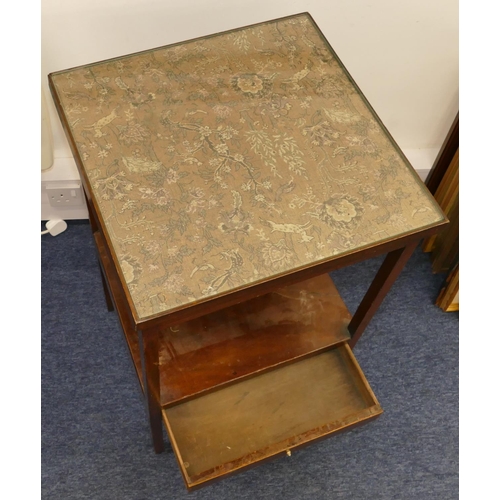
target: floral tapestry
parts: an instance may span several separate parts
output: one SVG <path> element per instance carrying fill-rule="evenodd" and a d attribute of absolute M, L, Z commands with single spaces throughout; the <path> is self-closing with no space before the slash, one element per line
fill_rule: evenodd
<path fill-rule="evenodd" d="M 443 214 L 380 124 L 307 13 L 61 72 L 50 76 L 95 199 L 139 318 L 143 319 L 227 291 L 274 277 L 370 245 L 441 222 Z"/>

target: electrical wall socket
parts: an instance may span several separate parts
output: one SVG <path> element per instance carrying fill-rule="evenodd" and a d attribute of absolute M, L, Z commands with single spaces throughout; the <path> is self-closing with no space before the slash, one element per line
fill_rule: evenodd
<path fill-rule="evenodd" d="M 46 185 L 46 191 L 50 205 L 55 207 L 70 206 L 83 205 L 83 197 L 80 183 L 66 183 L 68 184 L 52 185 Z"/>

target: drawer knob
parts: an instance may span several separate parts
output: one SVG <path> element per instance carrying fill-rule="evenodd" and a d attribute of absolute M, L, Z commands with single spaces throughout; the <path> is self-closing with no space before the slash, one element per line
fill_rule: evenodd
<path fill-rule="evenodd" d="M 289 456 L 290 457 L 292 453 L 291 454 L 291 450 L 287 450 L 286 452 L 287 456 Z"/>

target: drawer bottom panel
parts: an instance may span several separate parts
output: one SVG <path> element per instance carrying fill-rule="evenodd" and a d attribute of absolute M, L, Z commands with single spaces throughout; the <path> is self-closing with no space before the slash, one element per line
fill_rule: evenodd
<path fill-rule="evenodd" d="M 314 356 L 243 381 L 178 405 L 163 410 L 164 420 L 188 489 L 198 486 L 279 454 L 288 453 L 294 448 L 369 420 L 381 414 L 382 410 L 358 365 L 348 345 L 344 343 L 335 348 Z"/>

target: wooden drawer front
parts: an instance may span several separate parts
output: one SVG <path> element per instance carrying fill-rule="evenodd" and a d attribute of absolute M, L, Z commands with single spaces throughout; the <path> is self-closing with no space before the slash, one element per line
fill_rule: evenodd
<path fill-rule="evenodd" d="M 188 489 L 192 488 L 278 454 L 285 453 L 293 448 L 355 425 L 378 416 L 382 411 L 348 345 L 342 344 L 336 348 L 246 380 L 181 404 L 163 410 L 164 419 Z"/>

